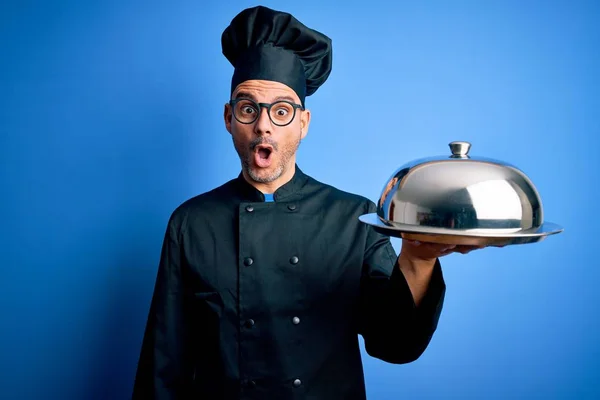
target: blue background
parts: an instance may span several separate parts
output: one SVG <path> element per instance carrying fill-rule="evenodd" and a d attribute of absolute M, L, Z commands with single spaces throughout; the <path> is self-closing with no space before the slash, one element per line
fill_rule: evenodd
<path fill-rule="evenodd" d="M 599 146 L 600 7 L 594 1 L 522 1 L 326 2 L 263 2 L 290 11 L 305 23 L 334 38 L 334 68 L 330 80 L 307 102 L 313 113 L 311 129 L 300 149 L 298 164 L 317 179 L 376 200 L 386 179 L 399 166 L 415 158 L 447 154 L 450 140 L 472 141 L 472 154 L 501 159 L 521 167 L 535 183 L 542 197 L 546 218 L 565 226 L 565 232 L 538 244 L 447 256 L 443 261 L 449 291 L 438 331 L 426 353 L 413 364 L 394 366 L 367 357 L 364 361 L 370 399 L 413 398 L 444 399 L 587 399 L 600 397 L 600 337 L 597 251 Z M 130 394 L 165 226 L 171 211 L 185 199 L 214 187 L 239 174 L 239 161 L 221 119 L 232 70 L 220 50 L 220 33 L 236 13 L 255 2 L 235 1 L 203 3 L 199 1 L 3 2 L 0 11 L 0 50 L 1 260 L 0 399 L 126 399 Z"/>

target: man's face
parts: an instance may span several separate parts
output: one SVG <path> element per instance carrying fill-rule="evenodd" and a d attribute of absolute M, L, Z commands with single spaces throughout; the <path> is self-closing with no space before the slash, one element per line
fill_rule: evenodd
<path fill-rule="evenodd" d="M 293 120 L 287 126 L 278 126 L 272 122 L 266 108 L 262 107 L 255 122 L 247 124 L 239 122 L 233 115 L 234 111 L 230 105 L 226 103 L 224 117 L 227 130 L 232 136 L 235 148 L 240 158 L 244 172 L 255 182 L 264 183 L 271 183 L 282 177 L 295 163 L 297 150 L 301 140 L 306 136 L 310 119 L 310 112 L 297 109 Z M 300 104 L 300 99 L 292 89 L 281 83 L 269 81 L 252 80 L 240 83 L 232 95 L 232 99 L 243 98 L 252 100 L 257 103 L 273 103 L 279 100 L 286 100 L 296 104 Z M 277 113 L 284 116 L 286 111 L 273 109 L 271 113 L 277 123 Z M 244 113 L 251 115 L 254 111 L 251 107 L 243 108 Z"/>

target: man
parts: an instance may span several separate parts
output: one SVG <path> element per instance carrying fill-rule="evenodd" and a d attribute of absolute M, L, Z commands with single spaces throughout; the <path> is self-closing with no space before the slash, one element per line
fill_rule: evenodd
<path fill-rule="evenodd" d="M 224 120 L 242 164 L 240 176 L 215 189 L 188 200 L 178 207 L 169 219 L 134 388 L 134 399 L 265 399 L 357 400 L 366 398 L 358 335 L 362 335 L 368 354 L 390 363 L 414 362 L 426 349 L 437 326 L 446 290 L 438 258 L 451 252 L 471 250 L 443 245 L 404 243 L 398 257 L 389 240 L 358 220 L 359 215 L 376 211 L 375 204 L 362 196 L 346 193 L 309 177 L 296 165 L 296 150 L 308 131 L 311 115 L 304 102 L 328 79 L 332 64 L 331 41 L 327 36 L 310 29 L 290 15 L 263 7 L 248 8 L 234 18 L 222 35 L 223 51 L 234 67 L 230 100 L 224 107 Z"/>

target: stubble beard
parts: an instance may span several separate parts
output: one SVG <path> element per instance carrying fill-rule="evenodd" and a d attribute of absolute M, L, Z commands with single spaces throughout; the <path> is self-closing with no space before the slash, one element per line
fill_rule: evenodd
<path fill-rule="evenodd" d="M 258 183 L 269 183 L 274 181 L 281 177 L 288 167 L 290 161 L 300 146 L 301 140 L 299 136 L 296 140 L 288 146 L 282 148 L 280 154 L 279 145 L 269 138 L 259 137 L 252 141 L 247 148 L 243 148 L 241 144 L 237 142 L 233 138 L 234 146 L 240 159 L 243 169 L 252 180 Z M 252 166 L 252 161 L 254 157 L 254 148 L 260 144 L 267 144 L 272 146 L 274 150 L 280 157 L 278 163 L 272 171 L 260 169 L 255 170 Z"/>

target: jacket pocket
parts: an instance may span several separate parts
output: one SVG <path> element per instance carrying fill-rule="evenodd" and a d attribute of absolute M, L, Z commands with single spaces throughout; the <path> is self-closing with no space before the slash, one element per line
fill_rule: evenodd
<path fill-rule="evenodd" d="M 201 317 L 207 318 L 210 320 L 215 317 L 220 318 L 223 312 L 223 307 L 224 307 L 222 298 L 219 292 L 214 291 L 206 292 L 200 292 L 196 291 L 198 292 L 194 292 L 194 309 L 198 311 L 201 315 Z"/>

